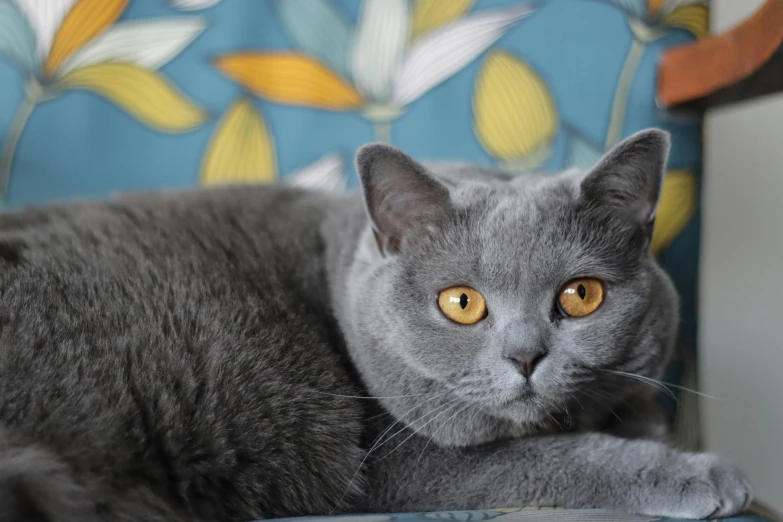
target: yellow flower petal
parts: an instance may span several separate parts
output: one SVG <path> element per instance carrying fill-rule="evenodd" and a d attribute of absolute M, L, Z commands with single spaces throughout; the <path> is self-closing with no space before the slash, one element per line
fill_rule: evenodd
<path fill-rule="evenodd" d="M 685 29 L 698 38 L 705 38 L 709 33 L 709 25 L 708 10 L 706 5 L 696 4 L 690 5 L 681 5 L 665 16 L 664 21 L 665 26 Z"/>
<path fill-rule="evenodd" d="M 102 33 L 116 21 L 128 5 L 129 0 L 79 0 L 67 14 L 54 37 L 51 48 L 43 67 L 43 74 L 48 77 L 52 76 L 58 67 L 80 47 Z"/>
<path fill-rule="evenodd" d="M 415 39 L 425 33 L 438 28 L 462 16 L 472 8 L 476 0 L 417 0 L 413 7 L 411 39 Z"/>
<path fill-rule="evenodd" d="M 558 123 L 557 109 L 545 83 L 525 62 L 505 52 L 496 51 L 489 54 L 483 63 L 477 79 L 473 100 L 474 120 L 474 130 L 482 146 L 494 157 L 507 162 L 522 159 L 526 157 L 534 158 L 537 164 L 543 162 L 548 154 L 541 154 L 548 150 L 555 135 Z"/>
<path fill-rule="evenodd" d="M 296 53 L 263 53 L 247 52 L 227 55 L 217 59 L 215 65 L 225 75 L 261 97 L 277 103 L 341 111 L 356 109 L 363 104 L 362 96 L 354 87 L 328 68 L 307 55 Z"/>
<path fill-rule="evenodd" d="M 190 100 L 158 72 L 145 70 L 131 64 L 106 62 L 77 69 L 66 75 L 57 85 L 63 88 L 90 90 L 107 98 L 150 127 L 163 132 L 182 132 L 190 130 L 200 125 L 205 121 L 207 114 Z"/>
<path fill-rule="evenodd" d="M 696 208 L 697 190 L 696 179 L 692 172 L 685 170 L 676 170 L 667 172 L 663 185 L 661 197 L 656 216 L 656 220 L 651 247 L 653 253 L 657 255 L 667 248 L 681 232 L 693 216 Z"/>
<path fill-rule="evenodd" d="M 217 126 L 211 138 L 202 162 L 201 181 L 203 185 L 209 185 L 242 182 L 257 182 L 270 183 L 277 180 L 276 160 L 272 138 L 265 125 L 262 118 L 249 99 L 240 99 L 228 109 Z"/>

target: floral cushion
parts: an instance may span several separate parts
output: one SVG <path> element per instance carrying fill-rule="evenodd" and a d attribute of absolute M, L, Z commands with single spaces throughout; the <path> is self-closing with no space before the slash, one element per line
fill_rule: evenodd
<path fill-rule="evenodd" d="M 700 120 L 659 110 L 655 102 L 656 66 L 662 49 L 704 36 L 707 31 L 707 0 L 482 0 L 242 0 L 59 0 L 53 4 L 31 0 L 0 0 L 0 203 L 10 207 L 61 199 L 106 197 L 110 193 L 235 182 L 272 182 L 285 177 L 329 187 L 356 186 L 351 157 L 357 146 L 374 139 L 391 143 L 420 158 L 470 161 L 520 171 L 554 171 L 574 166 L 590 167 L 607 147 L 649 125 L 667 128 L 675 141 L 652 246 L 683 295 L 682 341 L 672 380 L 687 381 L 694 376 L 695 300 L 698 236 L 697 198 L 701 163 Z M 686 406 L 684 419 L 696 418 Z"/>
<path fill-rule="evenodd" d="M 693 375 L 699 191 L 701 164 L 701 123 L 698 118 L 668 114 L 655 104 L 656 65 L 663 49 L 707 35 L 706 0 L 544 0 L 535 2 L 504 0 L 169 0 L 0 0 L 0 204 L 7 207 L 77 198 L 102 198 L 112 193 L 236 182 L 272 183 L 282 178 L 334 189 L 357 185 L 350 157 L 358 145 L 375 140 L 389 142 L 424 160 L 462 160 L 501 167 L 514 172 L 589 167 L 606 149 L 633 132 L 652 125 L 667 129 L 674 135 L 672 152 L 652 247 L 683 295 L 681 344 L 671 380 L 687 381 Z M 643 520 L 594 511 L 502 510 L 357 517 L 354 522 L 404 520 Z M 681 403 L 682 419 L 697 418 Z"/>
<path fill-rule="evenodd" d="M 671 379 L 687 385 L 695 374 L 693 360 L 696 334 L 695 287 L 699 237 L 698 203 L 701 163 L 701 123 L 698 118 L 666 113 L 655 104 L 656 67 L 662 50 L 706 35 L 708 14 L 705 0 L 360 0 L 56 0 L 0 0 L 0 204 L 7 207 L 77 198 L 103 198 L 112 193 L 237 182 L 273 183 L 281 178 L 333 188 L 357 185 L 350 157 L 359 145 L 374 140 L 389 142 L 422 159 L 471 161 L 512 171 L 556 171 L 571 167 L 590 167 L 605 150 L 633 132 L 653 125 L 667 129 L 673 134 L 673 146 L 652 246 L 682 294 L 682 335 Z M 681 402 L 681 420 L 696 419 L 685 396 Z M 681 444 L 693 445 L 699 433 L 680 429 L 690 435 Z"/>

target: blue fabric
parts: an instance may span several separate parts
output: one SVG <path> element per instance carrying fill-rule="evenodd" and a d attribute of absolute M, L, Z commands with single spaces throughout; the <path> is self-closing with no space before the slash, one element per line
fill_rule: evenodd
<path fill-rule="evenodd" d="M 372 118 L 362 117 L 367 106 L 362 102 L 348 109 L 323 110 L 310 104 L 273 100 L 222 74 L 214 59 L 248 51 L 260 54 L 287 49 L 308 54 L 351 83 L 346 63 L 350 58 L 350 38 L 356 36 L 360 2 L 345 0 L 301 3 L 245 0 L 223 1 L 204 11 L 184 12 L 157 0 L 132 0 L 109 31 L 130 20 L 146 23 L 197 17 L 205 25 L 192 42 L 153 72 L 208 113 L 188 126 L 147 125 L 105 93 L 73 87 L 57 91 L 58 82 L 40 72 L 40 67 L 21 67 L 19 61 L 34 63 L 36 58 L 13 59 L 9 52 L 0 64 L 0 139 L 9 140 L 12 120 L 24 103 L 27 75 L 49 88 L 48 98 L 41 100 L 25 123 L 17 146 L 5 203 L 15 205 L 75 197 L 103 197 L 111 192 L 157 188 L 187 187 L 199 183 L 204 151 L 225 113 L 246 92 L 271 133 L 277 164 L 275 175 L 289 173 L 331 152 L 350 155 L 358 145 L 384 136 Z M 475 134 L 472 98 L 481 67 L 491 53 L 505 52 L 521 62 L 542 80 L 557 110 L 554 136 L 540 139 L 552 152 L 527 164 L 535 170 L 559 170 L 572 164 L 571 149 L 588 162 L 603 151 L 619 78 L 634 38 L 629 22 L 635 21 L 635 13 L 647 14 L 645 0 L 550 0 L 541 3 L 530 16 L 499 30 L 498 38 L 477 57 L 411 103 L 400 107 L 402 113 L 390 123 L 392 143 L 417 157 L 459 159 L 490 165 L 521 158 L 503 158 L 487 150 Z M 661 32 L 643 45 L 643 53 L 631 79 L 620 136 L 651 126 L 662 126 L 675 134 L 670 168 L 699 170 L 701 153 L 699 121 L 673 117 L 655 106 L 655 68 L 662 49 L 693 39 L 688 31 L 652 20 L 648 26 Z M 528 1 L 484 0 L 450 23 L 466 21 L 472 16 L 527 5 Z M 18 9 L 0 9 L 0 25 L 5 21 L 18 29 L 17 46 L 31 47 L 29 28 L 20 27 Z M 139 90 L 152 96 L 152 85 L 140 81 Z M 529 122 L 520 127 L 532 133 L 542 132 Z M 323 45 L 311 35 L 319 30 L 325 33 Z M 308 24 L 322 24 L 310 32 L 297 27 Z M 462 38 L 454 51 L 471 38 Z"/>
<path fill-rule="evenodd" d="M 701 120 L 670 115 L 655 104 L 656 69 L 662 50 L 706 35 L 707 9 L 700 0 L 481 0 L 164 0 L 65 0 L 55 3 L 0 0 L 0 200 L 5 208 L 78 198 L 104 198 L 111 193 L 234 182 L 274 182 L 284 177 L 342 180 L 349 186 L 357 185 L 350 158 L 358 145 L 375 140 L 387 141 L 420 159 L 461 160 L 519 171 L 555 171 L 574 166 L 589 168 L 606 149 L 639 129 L 655 126 L 671 131 L 674 144 L 652 247 L 682 293 L 681 346 L 692 350 L 696 336 L 695 287 L 699 237 L 698 201 L 701 164 Z M 405 515 L 409 518 L 492 517 L 480 514 Z M 510 519 L 521 514 L 492 514 Z"/>
<path fill-rule="evenodd" d="M 372 140 L 388 141 L 419 158 L 461 160 L 520 170 L 556 171 L 571 166 L 589 167 L 607 147 L 633 132 L 653 125 L 668 129 L 674 135 L 669 177 L 659 214 L 654 249 L 682 292 L 682 344 L 693 347 L 696 339 L 695 288 L 699 236 L 697 199 L 701 160 L 700 120 L 660 111 L 655 102 L 656 67 L 662 50 L 706 34 L 707 8 L 696 0 L 546 0 L 534 2 L 503 0 L 389 0 L 258 1 L 254 0 L 109 0 L 92 4 L 85 0 L 64 0 L 59 10 L 43 2 L 0 1 L 0 201 L 10 207 L 56 200 L 104 197 L 111 193 L 241 181 L 271 182 L 305 168 L 345 176 L 348 186 L 357 185 L 350 158 L 357 146 Z M 94 16 L 79 15 L 78 5 L 93 5 Z"/>

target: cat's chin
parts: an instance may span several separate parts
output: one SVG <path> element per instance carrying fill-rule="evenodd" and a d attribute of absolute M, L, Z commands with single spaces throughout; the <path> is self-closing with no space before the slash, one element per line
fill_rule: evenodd
<path fill-rule="evenodd" d="M 539 393 L 529 383 L 523 383 L 518 385 L 508 387 L 506 390 L 492 394 L 491 396 L 485 398 L 485 403 L 494 409 L 498 409 L 503 410 L 511 408 L 517 410 L 522 410 L 530 412 L 532 414 L 539 409 L 542 399 Z"/>
<path fill-rule="evenodd" d="M 570 428 L 558 419 L 564 417 L 558 403 L 547 399 L 538 392 L 531 385 L 524 384 L 503 394 L 499 394 L 483 403 L 487 413 L 496 418 L 511 422 L 513 426 L 513 436 L 562 432 Z"/>
<path fill-rule="evenodd" d="M 524 406 L 520 405 L 502 410 L 476 404 L 477 411 L 469 411 L 430 431 L 426 428 L 419 433 L 427 437 L 431 437 L 434 442 L 441 446 L 448 447 L 470 447 L 524 436 L 563 432 L 554 425 L 546 414 L 540 415 L 529 410 L 524 411 Z"/>

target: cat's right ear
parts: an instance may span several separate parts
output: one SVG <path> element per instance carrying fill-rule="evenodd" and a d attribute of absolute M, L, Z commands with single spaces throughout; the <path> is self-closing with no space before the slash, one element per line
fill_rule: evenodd
<path fill-rule="evenodd" d="M 609 151 L 587 175 L 581 183 L 581 191 L 585 198 L 643 227 L 651 234 L 656 211 L 662 188 L 670 146 L 670 134 L 658 129 L 649 129 L 637 133 L 624 140 Z"/>
<path fill-rule="evenodd" d="M 383 254 L 398 252 L 410 236 L 423 228 L 431 230 L 436 229 L 449 215 L 451 207 L 448 189 L 428 172 L 426 168 L 401 151 L 383 144 L 370 144 L 359 148 L 356 157 L 356 166 L 362 187 L 367 210 L 373 226 L 379 248 Z"/>

